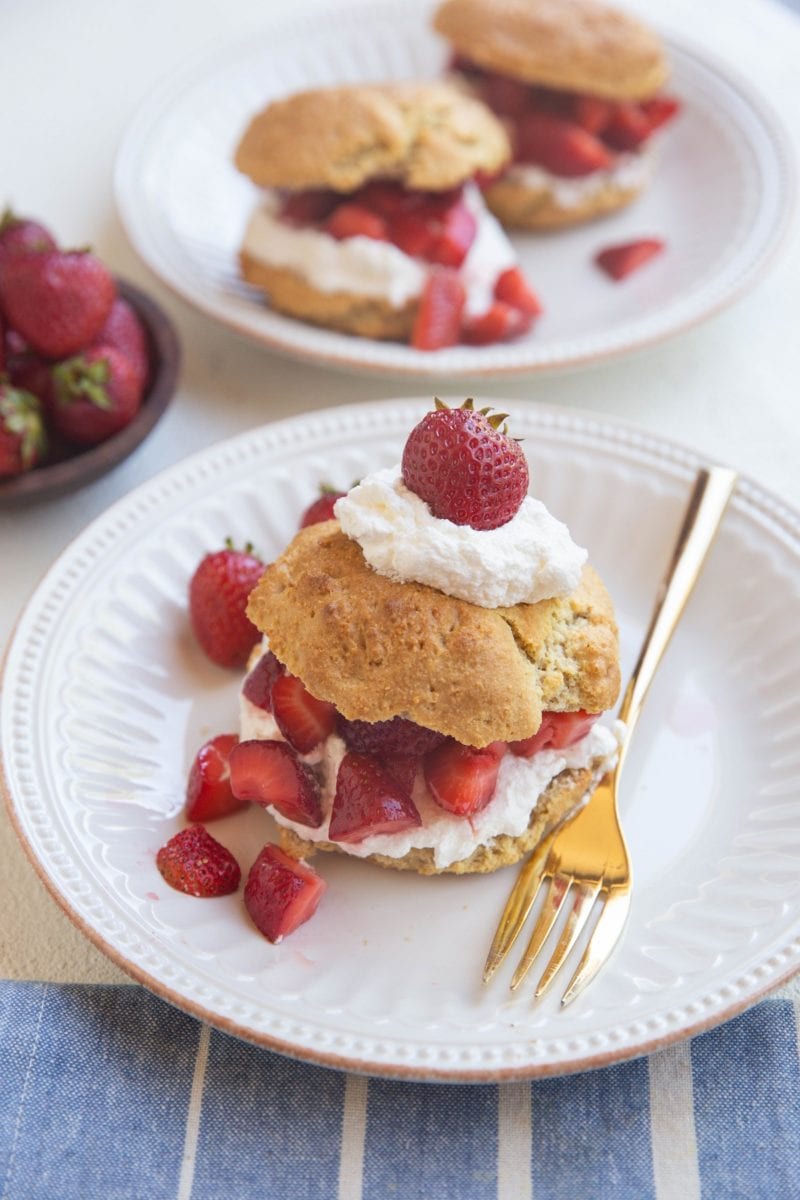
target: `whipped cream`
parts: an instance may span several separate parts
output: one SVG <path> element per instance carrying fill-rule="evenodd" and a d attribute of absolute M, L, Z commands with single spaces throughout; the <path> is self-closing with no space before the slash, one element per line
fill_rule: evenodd
<path fill-rule="evenodd" d="M 336 503 L 334 511 L 346 535 L 358 542 L 368 562 L 378 573 L 400 582 L 416 581 L 482 607 L 493 608 L 569 595 L 577 585 L 588 553 L 574 543 L 566 526 L 554 518 L 540 501 L 526 496 L 517 514 L 506 524 L 491 530 L 478 530 L 433 516 L 427 504 L 404 485 L 400 465 L 371 473 Z"/>
<path fill-rule="evenodd" d="M 361 236 L 339 240 L 320 229 L 294 227 L 279 217 L 280 199 L 276 193 L 267 191 L 261 206 L 252 215 L 245 234 L 244 249 L 250 256 L 268 265 L 289 269 L 300 275 L 317 290 L 325 293 L 342 292 L 385 300 L 395 309 L 421 296 L 430 270 L 429 264 L 406 254 L 393 244 Z M 516 254 L 501 226 L 484 205 L 480 192 L 473 183 L 464 188 L 464 202 L 477 221 L 476 235 L 459 273 L 466 290 L 466 311 L 471 317 L 485 313 L 492 303 L 495 282 L 503 271 L 516 264 Z"/>
<path fill-rule="evenodd" d="M 521 163 L 511 166 L 502 177 L 502 181 L 521 185 L 533 190 L 548 190 L 562 209 L 574 208 L 611 186 L 622 189 L 641 188 L 649 181 L 654 169 L 655 155 L 652 146 L 647 146 L 637 153 L 619 154 L 610 168 L 597 170 L 585 176 L 575 177 L 559 176 L 538 165 Z"/>
<path fill-rule="evenodd" d="M 412 797 L 422 819 L 422 826 L 394 834 L 385 834 L 369 837 L 358 843 L 340 844 L 343 851 L 362 858 L 373 853 L 401 859 L 413 848 L 433 849 L 436 868 L 442 869 L 469 856 L 480 847 L 503 835 L 518 837 L 527 829 L 535 803 L 552 780 L 566 768 L 583 769 L 596 760 L 603 760 L 602 771 L 611 765 L 618 751 L 617 735 L 605 726 L 596 723 L 582 740 L 564 750 L 545 749 L 528 759 L 508 753 L 501 760 L 494 796 L 486 807 L 469 818 L 449 813 L 436 804 L 419 772 Z M 269 810 L 277 822 L 310 842 L 327 841 L 331 810 L 339 765 L 346 749 L 342 739 L 334 733 L 309 755 L 299 757 L 317 769 L 321 776 L 321 796 L 324 820 L 316 829 L 288 820 L 273 809 Z M 241 739 L 284 740 L 272 715 L 258 708 L 241 696 Z"/>

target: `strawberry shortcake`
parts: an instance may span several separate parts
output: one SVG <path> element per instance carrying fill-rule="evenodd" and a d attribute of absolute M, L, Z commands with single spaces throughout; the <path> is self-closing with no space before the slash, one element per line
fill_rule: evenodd
<path fill-rule="evenodd" d="M 619 685 L 618 640 L 612 605 L 604 585 L 562 523 L 528 492 L 528 467 L 523 451 L 502 425 L 504 417 L 466 405 L 453 409 L 437 403 L 408 437 L 400 465 L 369 474 L 335 504 L 335 518 L 302 528 L 251 593 L 247 614 L 266 637 L 252 659 L 241 693 L 241 739 L 230 755 L 231 785 L 236 797 L 265 805 L 279 822 L 283 849 L 298 858 L 318 850 L 336 850 L 389 867 L 429 873 L 487 872 L 517 860 L 584 798 L 593 778 L 615 756 L 614 732 L 596 718 L 615 703 Z"/>
<path fill-rule="evenodd" d="M 487 203 L 504 224 L 532 230 L 566 226 L 617 210 L 635 199 L 647 184 L 654 168 L 653 134 L 675 116 L 679 102 L 661 91 L 669 72 L 663 46 L 656 35 L 636 19 L 593 0 L 444 0 L 434 15 L 434 25 L 453 49 L 452 69 L 460 81 L 504 121 L 513 145 L 513 163 L 501 172 L 486 192 Z"/>
<path fill-rule="evenodd" d="M 449 84 L 435 83 L 376 86 L 343 86 L 306 91 L 275 102 L 253 118 L 236 149 L 235 165 L 263 191 L 247 227 L 239 255 L 243 278 L 266 293 L 272 307 L 291 316 L 332 329 L 369 338 L 407 341 L 420 350 L 433 350 L 461 342 L 484 344 L 525 334 L 540 311 L 540 302 L 519 271 L 515 250 L 495 217 L 486 209 L 478 181 L 495 175 L 510 161 L 510 147 L 504 127 L 483 104 Z"/>

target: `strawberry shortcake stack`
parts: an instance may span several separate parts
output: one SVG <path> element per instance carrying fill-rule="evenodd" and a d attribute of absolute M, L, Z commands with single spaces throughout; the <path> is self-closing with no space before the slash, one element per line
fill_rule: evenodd
<path fill-rule="evenodd" d="M 452 70 L 470 93 L 484 101 L 505 124 L 513 146 L 513 163 L 487 188 L 486 201 L 505 225 L 530 229 L 545 229 L 566 226 L 617 210 L 635 199 L 647 184 L 654 168 L 653 137 L 680 109 L 677 100 L 661 92 L 669 73 L 661 40 L 638 20 L 593 0 L 444 0 L 434 16 L 435 29 L 447 39 L 453 49 Z"/>
<path fill-rule="evenodd" d="M 422 350 L 434 350 L 462 342 L 482 344 L 514 338 L 526 332 L 540 312 L 540 302 L 521 274 L 514 249 L 495 217 L 486 209 L 477 180 L 495 175 L 510 161 L 510 146 L 504 127 L 483 104 L 451 85 L 435 83 L 376 86 L 343 86 L 306 91 L 275 102 L 252 119 L 236 150 L 235 165 L 263 191 L 249 222 L 239 254 L 243 278 L 266 293 L 271 307 L 301 320 L 367 338 L 405 341 Z"/>
<path fill-rule="evenodd" d="M 475 410 L 470 400 L 459 409 L 438 405 L 410 432 L 400 464 L 368 475 L 335 504 L 335 518 L 302 529 L 265 573 L 249 598 L 248 615 L 266 637 L 254 654 L 241 693 L 241 739 L 230 755 L 231 784 L 237 797 L 266 805 L 280 826 L 283 848 L 295 857 L 332 849 L 388 867 L 431 873 L 487 872 L 517 860 L 585 796 L 593 778 L 616 753 L 615 735 L 596 718 L 615 703 L 619 684 L 617 632 L 609 595 L 566 528 L 528 493 L 528 466 L 520 444 L 505 432 L 504 415 Z"/>

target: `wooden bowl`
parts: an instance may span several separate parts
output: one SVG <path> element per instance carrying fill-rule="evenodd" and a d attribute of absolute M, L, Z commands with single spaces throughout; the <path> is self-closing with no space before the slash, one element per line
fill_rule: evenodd
<path fill-rule="evenodd" d="M 150 374 L 148 384 L 139 410 L 131 422 L 107 440 L 91 448 L 78 449 L 70 456 L 0 481 L 0 506 L 9 507 L 43 499 L 50 499 L 84 486 L 113 468 L 133 451 L 150 432 L 165 410 L 175 390 L 181 359 L 180 344 L 173 324 L 157 303 L 133 285 L 117 280 L 118 294 L 128 302 L 136 312 L 145 330 L 150 360 Z"/>

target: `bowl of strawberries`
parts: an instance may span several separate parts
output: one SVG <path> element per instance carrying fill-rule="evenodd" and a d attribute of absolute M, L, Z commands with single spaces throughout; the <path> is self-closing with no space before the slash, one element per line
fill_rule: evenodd
<path fill-rule="evenodd" d="M 41 222 L 6 211 L 0 218 L 0 503 L 6 505 L 54 497 L 84 485 L 114 467 L 140 444 L 162 415 L 175 390 L 181 350 L 172 323 L 156 303 L 136 287 L 115 278 L 104 263 L 88 249 L 62 249 Z"/>

